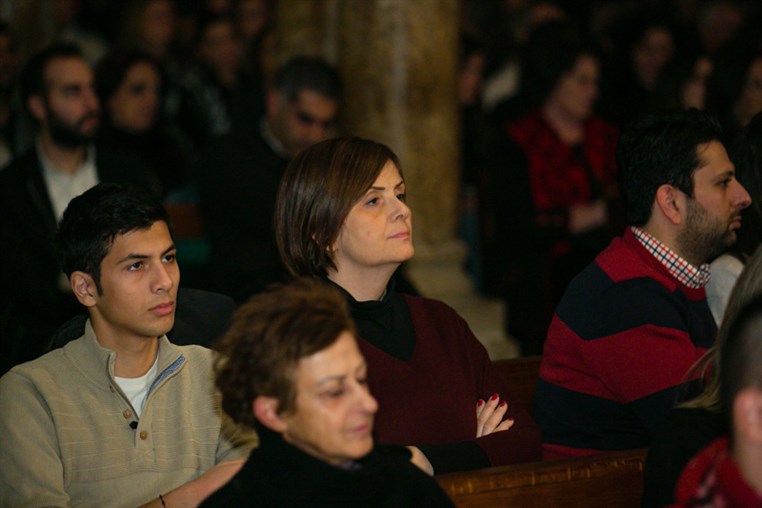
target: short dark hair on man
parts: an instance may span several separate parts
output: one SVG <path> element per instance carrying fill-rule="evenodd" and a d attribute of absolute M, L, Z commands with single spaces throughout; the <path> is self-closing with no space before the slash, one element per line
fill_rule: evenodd
<path fill-rule="evenodd" d="M 325 98 L 336 101 L 340 101 L 341 91 L 341 81 L 336 69 L 320 58 L 314 57 L 298 56 L 289 60 L 276 72 L 275 81 L 275 88 L 289 104 L 297 101 L 299 92 L 306 90 L 315 92 Z"/>
<path fill-rule="evenodd" d="M 257 422 L 252 412 L 252 401 L 259 396 L 275 397 L 278 401 L 278 413 L 287 414 L 293 410 L 296 398 L 295 371 L 301 359 L 312 355 L 334 344 L 343 332 L 356 333 L 345 298 L 333 287 L 322 281 L 303 278 L 256 295 L 238 309 L 228 332 L 216 342 L 213 348 L 221 353 L 215 363 L 216 383 L 222 395 L 222 408 L 235 421 L 255 428 Z"/>
<path fill-rule="evenodd" d="M 58 228 L 56 240 L 60 264 L 65 274 L 69 276 L 75 271 L 81 271 L 90 275 L 93 279 L 99 292 L 103 292 L 100 283 L 100 265 L 108 253 L 115 237 L 131 231 L 149 229 L 155 222 L 164 221 L 172 233 L 169 215 L 158 200 L 146 192 L 138 189 L 112 184 L 99 184 L 71 200 L 64 213 Z"/>
<path fill-rule="evenodd" d="M 720 397 L 722 412 L 731 418 L 733 401 L 739 392 L 748 387 L 754 387 L 762 389 L 762 317 L 762 295 L 758 295 L 743 308 L 731 325 L 720 352 Z"/>
<path fill-rule="evenodd" d="M 617 161 L 620 190 L 624 199 L 628 224 L 642 226 L 649 221 L 657 189 L 662 185 L 669 183 L 688 195 L 693 196 L 693 174 L 699 164 L 698 146 L 721 138 L 722 130 L 716 119 L 707 113 L 694 109 L 684 111 L 674 111 L 651 115 L 638 122 L 621 136 L 617 149 Z"/>
<path fill-rule="evenodd" d="M 45 68 L 51 60 L 58 59 L 77 58 L 84 59 L 83 53 L 77 45 L 69 43 L 56 43 L 46 48 L 32 56 L 25 65 L 21 73 L 19 83 L 20 97 L 24 108 L 26 109 L 28 100 L 32 95 L 47 97 L 47 85 L 45 82 Z"/>

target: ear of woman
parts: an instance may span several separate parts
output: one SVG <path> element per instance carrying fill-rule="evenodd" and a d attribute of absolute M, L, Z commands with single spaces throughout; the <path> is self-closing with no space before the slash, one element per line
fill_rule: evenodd
<path fill-rule="evenodd" d="M 252 401 L 252 407 L 254 415 L 261 424 L 270 429 L 276 432 L 282 433 L 286 430 L 287 424 L 278 414 L 278 402 L 276 398 L 272 397 L 258 396 Z"/>

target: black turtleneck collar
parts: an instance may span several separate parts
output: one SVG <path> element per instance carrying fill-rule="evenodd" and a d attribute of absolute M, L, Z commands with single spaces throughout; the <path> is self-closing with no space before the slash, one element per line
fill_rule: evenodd
<path fill-rule="evenodd" d="M 431 478 L 427 476 L 410 463 L 410 453 L 406 448 L 394 446 L 377 446 L 365 457 L 352 463 L 355 467 L 344 469 L 330 465 L 308 454 L 286 442 L 281 435 L 260 426 L 257 430 L 261 444 L 253 451 L 241 470 L 221 489 L 204 501 L 202 507 L 232 506 L 301 507 L 373 506 L 384 507 L 413 506 L 440 507 L 453 507 L 452 503 Z"/>
<path fill-rule="evenodd" d="M 416 342 L 413 324 L 409 309 L 403 296 L 395 291 L 395 280 L 392 276 L 381 300 L 375 300 L 359 302 L 352 295 L 339 285 L 329 279 L 325 279 L 340 290 L 347 300 L 351 315 L 357 327 L 359 336 L 384 352 L 402 361 L 409 361 L 413 354 Z"/>

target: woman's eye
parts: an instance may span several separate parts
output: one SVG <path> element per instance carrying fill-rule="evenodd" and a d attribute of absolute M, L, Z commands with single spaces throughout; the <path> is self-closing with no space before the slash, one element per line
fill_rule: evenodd
<path fill-rule="evenodd" d="M 397 199 L 403 202 L 406 202 L 406 193 L 401 193 L 397 194 Z"/>
<path fill-rule="evenodd" d="M 130 265 L 129 264 L 128 270 L 131 271 L 136 271 L 142 268 L 143 266 L 143 262 L 137 262 Z"/>
<path fill-rule="evenodd" d="M 165 263 L 171 263 L 175 262 L 176 258 L 176 254 L 171 254 L 165 255 L 163 259 Z"/>
<path fill-rule="evenodd" d="M 334 390 L 327 392 L 326 391 L 326 396 L 333 399 L 338 398 L 339 398 L 344 394 L 344 390 L 342 389 L 337 389 L 339 390 Z"/>
<path fill-rule="evenodd" d="M 366 205 L 371 206 L 372 206 L 378 203 L 378 198 L 372 198 L 366 201 Z"/>

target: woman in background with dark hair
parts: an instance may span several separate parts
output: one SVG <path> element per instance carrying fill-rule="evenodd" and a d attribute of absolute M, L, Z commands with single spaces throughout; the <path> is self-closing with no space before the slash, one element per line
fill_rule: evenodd
<path fill-rule="evenodd" d="M 115 147 L 140 157 L 159 178 L 163 194 L 166 198 L 187 184 L 190 173 L 190 159 L 170 134 L 162 119 L 162 102 L 165 80 L 160 64 L 147 53 L 137 50 L 114 50 L 102 59 L 95 71 L 96 91 L 100 100 L 103 119 L 98 141 L 103 146 Z"/>
<path fill-rule="evenodd" d="M 740 130 L 748 124 L 753 116 L 762 111 L 762 52 L 748 45 L 743 41 L 739 40 L 736 44 L 729 46 L 716 56 L 714 64 L 715 68 L 707 84 L 706 109 L 720 120 L 724 130 L 725 138 L 728 142 L 732 141 Z"/>
<path fill-rule="evenodd" d="M 506 285 L 508 333 L 519 340 L 524 355 L 541 354 L 543 341 L 555 307 L 572 277 L 592 260 L 609 242 L 612 219 L 609 203 L 617 198 L 615 152 L 618 135 L 616 128 L 594 115 L 593 108 L 598 95 L 599 66 L 597 57 L 582 42 L 574 27 L 566 22 L 554 21 L 538 27 L 530 40 L 522 72 L 522 94 L 531 109 L 521 118 L 505 126 L 504 142 L 497 146 L 491 165 L 491 188 L 495 195 L 489 200 L 494 208 L 498 242 L 493 248 L 493 257 L 503 263 Z"/>
<path fill-rule="evenodd" d="M 665 68 L 675 57 L 678 44 L 675 30 L 670 19 L 657 9 L 642 8 L 629 15 L 623 16 L 613 28 L 617 48 L 611 60 L 607 62 L 600 110 L 603 117 L 616 124 L 618 128 L 623 129 L 645 115 L 652 112 L 657 96 L 657 86 Z"/>
<path fill-rule="evenodd" d="M 706 110 L 706 95 L 707 83 L 712 73 L 714 64 L 708 56 L 698 53 L 693 53 L 674 60 L 667 65 L 660 77 L 655 91 L 653 109 L 686 109 L 693 108 L 701 110 Z"/>
<path fill-rule="evenodd" d="M 378 443 L 408 445 L 425 468 L 437 474 L 540 459 L 540 433 L 529 415 L 510 400 L 508 389 L 482 346 L 459 315 L 442 302 L 398 293 L 393 275 L 398 266 L 413 256 L 411 212 L 405 202 L 405 183 L 398 157 L 385 145 L 357 138 L 337 138 L 313 145 L 296 156 L 285 171 L 279 188 L 275 216 L 276 239 L 283 263 L 292 277 L 316 277 L 342 290 L 358 328 L 358 342 L 368 364 L 368 383 L 380 406 L 374 425 Z"/>

